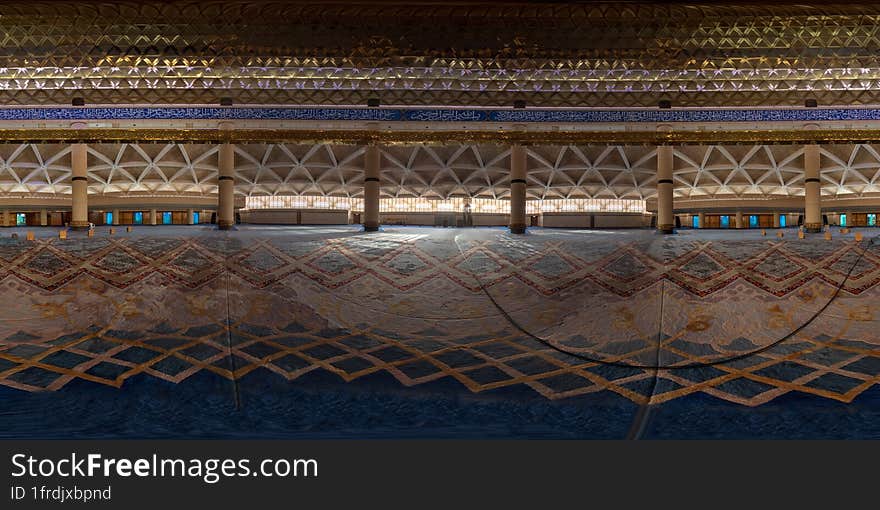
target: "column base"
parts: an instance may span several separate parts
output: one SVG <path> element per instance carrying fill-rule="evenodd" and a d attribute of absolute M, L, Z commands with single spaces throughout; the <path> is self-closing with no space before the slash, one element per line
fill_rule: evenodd
<path fill-rule="evenodd" d="M 91 224 L 87 222 L 74 222 L 72 221 L 69 225 L 68 229 L 76 231 L 85 231 L 91 229 Z"/>
<path fill-rule="evenodd" d="M 526 226 L 524 225 L 511 225 L 510 224 L 509 229 L 512 234 L 524 234 L 526 231 Z"/>
<path fill-rule="evenodd" d="M 822 230 L 822 224 L 820 223 L 805 223 L 804 226 L 805 231 L 809 233 L 820 233 Z"/>
<path fill-rule="evenodd" d="M 658 225 L 657 228 L 657 232 L 661 234 L 673 234 L 675 233 L 674 229 L 674 225 Z"/>
<path fill-rule="evenodd" d="M 379 223 L 369 222 L 364 222 L 363 227 L 365 232 L 374 232 L 378 231 L 380 226 Z"/>
<path fill-rule="evenodd" d="M 218 220 L 218 221 L 217 225 L 219 230 L 233 230 L 234 228 L 234 222 L 226 220 Z"/>

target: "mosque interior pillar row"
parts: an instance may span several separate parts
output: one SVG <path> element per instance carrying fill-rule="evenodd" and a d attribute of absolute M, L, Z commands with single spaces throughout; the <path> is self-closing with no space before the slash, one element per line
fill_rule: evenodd
<path fill-rule="evenodd" d="M 510 219 L 509 228 L 511 233 L 516 234 L 521 234 L 525 233 L 526 227 L 526 193 L 527 183 L 526 179 L 527 169 L 527 155 L 525 147 L 521 145 L 511 145 L 510 168 Z"/>
<path fill-rule="evenodd" d="M 823 224 L 821 213 L 821 205 L 820 201 L 821 197 L 820 176 L 820 157 L 819 146 L 815 144 L 811 144 L 804 147 L 804 166 L 805 174 L 804 178 L 805 192 L 805 204 L 804 227 L 807 232 L 817 233 L 821 231 Z"/>
<path fill-rule="evenodd" d="M 662 145 L 657 148 L 657 231 L 664 234 L 674 234 L 673 174 L 673 147 L 668 145 Z"/>
<path fill-rule="evenodd" d="M 381 152 L 378 146 L 374 145 L 369 145 L 365 147 L 364 186 L 364 215 L 363 222 L 364 230 L 370 232 L 379 230 L 380 222 L 380 217 L 379 213 L 380 205 L 380 174 Z"/>

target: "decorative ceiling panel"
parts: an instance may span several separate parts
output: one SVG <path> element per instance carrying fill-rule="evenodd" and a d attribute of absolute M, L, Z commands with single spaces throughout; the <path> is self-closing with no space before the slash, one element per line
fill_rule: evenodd
<path fill-rule="evenodd" d="M 809 5 L 743 2 L 679 4 L 652 2 L 585 2 L 581 3 L 337 1 L 306 3 L 261 1 L 197 2 L 189 0 L 147 4 L 129 1 L 81 2 L 4 2 L 0 7 L 0 99 L 6 104 L 63 104 L 78 96 L 90 103 L 215 103 L 226 96 L 237 103 L 362 104 L 374 96 L 384 104 L 507 105 L 518 98 L 539 106 L 656 106 L 661 98 L 680 106 L 737 105 L 801 105 L 808 96 L 824 104 L 880 104 L 880 6 L 866 2 Z"/>
<path fill-rule="evenodd" d="M 528 199 L 580 198 L 649 199 L 656 195 L 656 149 L 651 147 L 590 145 L 586 146 L 536 146 L 528 148 Z M 674 153 L 675 196 L 682 199 L 803 196 L 803 148 L 799 146 L 773 145 L 676 146 Z M 388 146 L 382 149 L 381 192 L 383 197 L 464 197 L 504 199 L 509 197 L 509 147 L 489 145 L 423 146 Z M 89 193 L 100 195 L 134 195 L 139 193 L 190 196 L 217 194 L 217 145 L 187 144 L 95 144 L 88 147 Z M 243 196 L 302 195 L 349 197 L 363 196 L 363 147 L 342 145 L 253 144 L 236 146 L 236 193 Z M 0 144 L 0 196 L 70 193 L 70 146 L 45 144 Z M 855 145 L 824 145 L 820 147 L 822 189 L 823 195 L 844 198 L 880 195 L 880 145 L 859 144 Z"/>

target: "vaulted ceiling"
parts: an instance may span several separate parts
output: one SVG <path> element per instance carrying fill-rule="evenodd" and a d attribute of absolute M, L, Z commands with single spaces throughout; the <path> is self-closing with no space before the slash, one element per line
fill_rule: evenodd
<path fill-rule="evenodd" d="M 674 171 L 675 193 L 678 199 L 795 196 L 803 194 L 803 147 L 769 145 L 676 146 Z M 528 198 L 618 198 L 649 199 L 655 195 L 656 158 L 654 148 L 638 146 L 536 146 L 528 148 Z M 509 197 L 509 148 L 489 145 L 431 146 L 388 146 L 382 149 L 382 195 L 386 197 L 448 197 L 461 196 L 501 198 Z M 217 146 L 168 144 L 95 144 L 88 147 L 89 191 L 93 194 L 215 194 L 217 189 Z M 334 145 L 237 145 L 236 150 L 236 192 L 241 195 L 292 195 L 361 196 L 363 183 L 363 147 Z M 70 145 L 23 144 L 0 146 L 0 196 L 42 193 L 66 194 L 70 192 Z M 822 194 L 841 197 L 875 196 L 880 193 L 880 145 L 821 145 Z"/>
<path fill-rule="evenodd" d="M 259 0 L 138 2 L 133 0 L 13 2 L 0 3 L 0 101 L 4 104 L 69 104 L 72 97 L 83 97 L 87 103 L 145 103 L 212 104 L 227 96 L 238 104 L 362 104 L 374 96 L 384 104 L 437 105 L 509 105 L 518 98 L 536 106 L 655 106 L 661 98 L 679 106 L 734 105 L 802 105 L 806 97 L 816 98 L 821 105 L 880 103 L 880 5 L 868 2 L 826 3 L 752 2 L 572 2 L 384 0 L 292 2 Z"/>

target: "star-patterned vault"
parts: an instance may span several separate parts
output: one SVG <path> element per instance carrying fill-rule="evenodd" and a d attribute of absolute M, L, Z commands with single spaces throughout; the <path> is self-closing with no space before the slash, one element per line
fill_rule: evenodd
<path fill-rule="evenodd" d="M 528 199 L 591 198 L 648 200 L 656 195 L 656 148 L 635 146 L 534 146 L 528 148 Z M 381 151 L 381 191 L 383 198 L 447 198 L 460 197 L 504 199 L 509 197 L 509 147 L 486 145 L 427 146 L 385 146 Z M 774 145 L 721 145 L 717 146 L 681 146 L 674 149 L 675 194 L 678 199 L 803 196 L 803 147 Z M 236 193 L 243 196 L 301 195 L 305 196 L 360 197 L 363 191 L 363 147 L 339 145 L 252 144 L 235 147 Z M 128 195 L 151 193 L 212 196 L 217 194 L 217 146 L 196 144 L 93 144 L 88 147 L 89 192 L 94 195 Z M 70 145 L 49 144 L 0 145 L 0 196 L 56 195 L 62 197 L 70 193 Z M 870 197 L 880 193 L 880 147 L 868 144 L 821 146 L 822 193 L 830 197 Z"/>
<path fill-rule="evenodd" d="M 120 0 L 104 2 L 4 2 L 1 8 L 0 96 L 4 104 L 68 104 L 76 96 L 92 104 L 215 104 L 225 97 L 239 104 L 361 104 L 378 97 L 384 104 L 509 105 L 518 98 L 539 106 L 656 106 L 661 98 L 682 106 L 756 105 L 801 105 L 807 96 L 826 104 L 876 104 L 880 98 L 880 32 L 880 7 L 871 3 L 816 4 L 732 2 L 680 4 L 657 2 L 424 2 L 335 0 L 320 2 L 249 1 L 207 2 L 177 0 L 155 3 Z"/>

